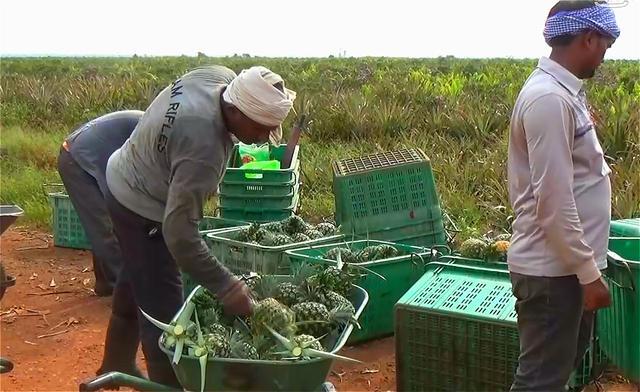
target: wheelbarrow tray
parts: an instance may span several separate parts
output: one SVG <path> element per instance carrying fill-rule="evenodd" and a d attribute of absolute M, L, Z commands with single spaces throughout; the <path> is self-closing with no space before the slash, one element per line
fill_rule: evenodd
<path fill-rule="evenodd" d="M 332 366 L 333 359 L 319 358 L 302 361 L 286 361 L 248 360 L 221 358 L 212 358 L 207 362 L 205 391 L 320 391 Z M 178 364 L 172 364 L 176 375 L 182 386 L 188 391 L 200 391 L 200 367 L 198 358 L 194 356 L 183 355 Z M 353 325 L 348 325 L 332 336 L 327 336 L 322 342 L 324 347 L 332 347 L 330 353 L 336 353 L 341 350 L 347 341 L 353 329 Z M 349 299 L 356 310 L 355 318 L 359 317 L 368 302 L 368 293 L 360 287 L 354 285 Z M 159 340 L 161 350 L 165 352 L 171 361 L 174 352 L 166 348 Z M 197 286 L 191 293 L 188 299 L 192 298 L 201 286 Z M 184 304 L 174 318 L 174 322 L 185 308 Z M 282 281 L 291 280 L 290 276 L 278 276 Z"/>
<path fill-rule="evenodd" d="M 16 205 L 0 205 L 0 235 L 6 231 L 17 219 L 19 216 L 23 215 L 24 211 Z"/>

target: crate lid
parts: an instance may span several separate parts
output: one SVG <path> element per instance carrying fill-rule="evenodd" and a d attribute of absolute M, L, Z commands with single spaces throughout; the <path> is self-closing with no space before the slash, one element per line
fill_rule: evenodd
<path fill-rule="evenodd" d="M 426 272 L 398 302 L 398 305 L 424 309 L 441 313 L 454 314 L 458 316 L 511 323 L 516 321 L 515 303 L 516 299 L 512 293 L 508 271 L 486 267 L 482 267 L 435 262 L 427 264 Z"/>
<path fill-rule="evenodd" d="M 429 159 L 423 151 L 417 148 L 409 148 L 399 150 L 375 153 L 359 157 L 342 159 L 333 162 L 333 168 L 335 176 L 343 176 L 377 169 L 381 169 L 396 166 L 429 161 Z"/>

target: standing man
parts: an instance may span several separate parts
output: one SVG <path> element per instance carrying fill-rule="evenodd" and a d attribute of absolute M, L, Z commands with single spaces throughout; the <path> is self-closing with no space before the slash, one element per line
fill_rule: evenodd
<path fill-rule="evenodd" d="M 92 248 L 93 264 L 95 279 L 94 292 L 99 296 L 110 296 L 116 283 L 116 279 L 122 263 L 120 250 L 107 209 L 104 198 L 107 187 L 105 174 L 108 158 L 131 134 L 143 112 L 134 110 L 111 113 L 88 122 L 76 130 L 65 139 L 60 149 L 58 160 L 58 171 L 71 201 L 85 231 Z"/>
<path fill-rule="evenodd" d="M 613 11 L 592 1 L 560 1 L 549 12 L 544 31 L 545 42 L 552 48 L 549 58 L 542 57 L 519 94 L 512 114 L 508 155 L 508 175 L 510 198 L 515 215 L 512 243 L 507 256 L 516 303 L 521 352 L 512 391 L 563 391 L 573 370 L 582 358 L 588 345 L 595 310 L 610 305 L 610 295 L 599 270 L 605 269 L 611 206 L 610 170 L 605 161 L 588 108 L 582 79 L 591 78 L 603 60 L 605 53 L 620 34 Z"/>
<path fill-rule="evenodd" d="M 292 107 L 295 93 L 285 88 L 281 77 L 264 67 L 253 67 L 237 75 L 227 67 L 214 66 L 194 70 L 180 77 L 162 91 L 149 106 L 130 138 L 110 158 L 107 167 L 107 204 L 123 253 L 123 267 L 114 292 L 112 314 L 106 338 L 104 358 L 99 374 L 111 371 L 126 371 L 135 365 L 136 346 L 121 343 L 122 324 L 113 320 L 125 320 L 131 330 L 139 330 L 150 380 L 163 384 L 179 387 L 168 358 L 157 346 L 161 332 L 140 314 L 139 307 L 159 321 L 169 322 L 182 304 L 182 288 L 179 269 L 183 270 L 218 297 L 229 315 L 248 315 L 252 310 L 252 301 L 246 285 L 212 257 L 198 232 L 198 224 L 203 215 L 203 205 L 207 195 L 216 189 L 225 171 L 229 153 L 233 148 L 232 135 L 244 143 L 263 143 L 269 140 L 270 133 L 280 126 Z"/>

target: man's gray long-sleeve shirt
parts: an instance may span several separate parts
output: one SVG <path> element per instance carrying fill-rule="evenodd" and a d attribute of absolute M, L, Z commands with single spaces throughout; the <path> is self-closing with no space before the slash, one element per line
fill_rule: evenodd
<path fill-rule="evenodd" d="M 227 130 L 222 115 L 220 102 L 223 89 L 237 74 L 225 67 L 213 66 L 194 70 L 184 75 L 162 91 L 148 107 L 131 136 L 120 149 L 113 153 L 107 165 L 107 180 L 110 191 L 121 204 L 137 214 L 150 220 L 162 223 L 162 232 L 166 245 L 179 266 L 201 284 L 216 294 L 225 288 L 232 274 L 210 255 L 208 249 L 198 232 L 198 223 L 202 216 L 204 203 L 208 195 L 215 191 L 225 171 L 228 158 L 233 146 L 230 134 Z"/>
<path fill-rule="evenodd" d="M 600 276 L 599 269 L 605 268 L 611 210 L 611 187 L 609 177 L 611 171 L 606 163 L 586 102 L 582 81 L 559 64 L 548 58 L 541 58 L 537 68 L 527 80 L 516 101 L 511 121 L 508 156 L 508 175 L 510 199 L 515 214 L 512 243 L 508 253 L 510 271 L 526 275 L 550 277 L 576 275 L 582 284 L 593 282 Z"/>
<path fill-rule="evenodd" d="M 107 114 L 85 123 L 65 138 L 66 148 L 78 165 L 96 179 L 101 189 L 106 185 L 105 172 L 108 159 L 113 152 L 122 146 L 133 130 L 144 112 L 137 110 L 126 110 Z"/>

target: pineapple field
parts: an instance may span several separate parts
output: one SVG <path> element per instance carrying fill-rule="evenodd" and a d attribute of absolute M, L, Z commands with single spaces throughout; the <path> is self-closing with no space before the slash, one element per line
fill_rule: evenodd
<path fill-rule="evenodd" d="M 462 232 L 463 238 L 509 227 L 511 217 L 506 184 L 506 152 L 510 112 L 518 91 L 537 61 L 499 59 L 473 60 L 451 58 L 419 59 L 366 58 L 360 59 L 279 59 L 238 57 L 214 58 L 201 57 L 145 58 L 2 58 L 0 66 L 0 116 L 2 135 L 0 142 L 0 164 L 3 185 L 0 189 L 0 201 L 20 204 L 27 212 L 26 222 L 44 228 L 48 228 L 50 212 L 41 184 L 60 182 L 55 169 L 57 152 L 64 136 L 81 123 L 108 112 L 123 109 L 145 109 L 158 92 L 177 76 L 193 67 L 210 64 L 223 64 L 236 71 L 255 64 L 262 64 L 281 74 L 291 88 L 298 92 L 295 110 L 307 113 L 312 123 L 301 139 L 302 183 L 301 216 L 319 220 L 332 214 L 331 160 L 405 147 L 421 148 L 430 159 L 442 205 Z M 631 217 L 640 214 L 640 139 L 640 62 L 606 61 L 593 79 L 587 82 L 588 94 L 599 137 L 613 171 L 613 217 Z M 284 124 L 285 138 L 296 116 L 292 114 Z"/>

